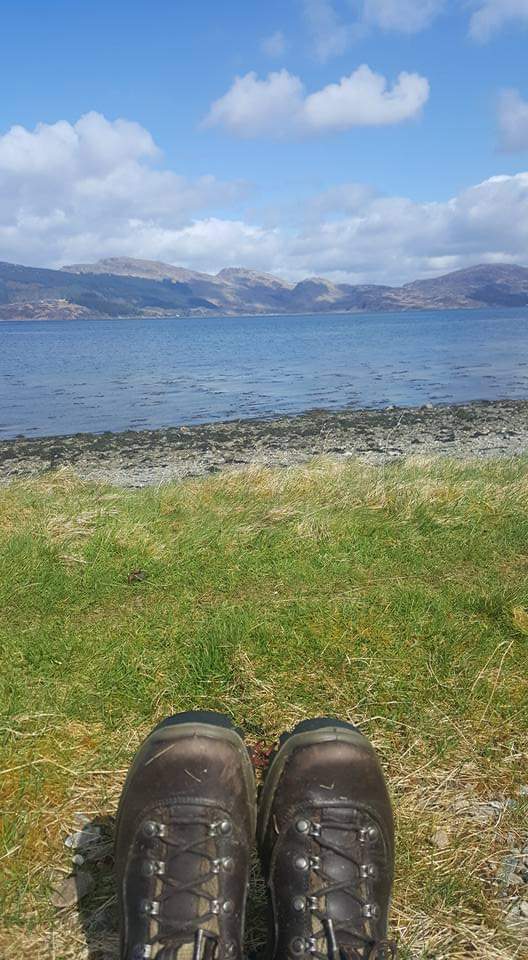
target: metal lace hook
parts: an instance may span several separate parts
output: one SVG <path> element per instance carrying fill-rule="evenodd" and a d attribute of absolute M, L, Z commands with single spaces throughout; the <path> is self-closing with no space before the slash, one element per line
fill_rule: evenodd
<path fill-rule="evenodd" d="M 340 953 L 338 945 L 336 940 L 333 922 L 331 918 L 323 918 L 323 924 L 326 936 L 329 956 L 330 960 L 339 960 Z"/>
<path fill-rule="evenodd" d="M 193 953 L 193 960 L 203 960 L 203 950 L 205 938 L 204 936 L 204 932 L 202 928 L 198 928 L 195 933 Z"/>
<path fill-rule="evenodd" d="M 202 928 L 197 928 L 194 939 L 193 956 L 193 960 L 211 960 L 215 953 L 218 942 L 216 937 Z"/>

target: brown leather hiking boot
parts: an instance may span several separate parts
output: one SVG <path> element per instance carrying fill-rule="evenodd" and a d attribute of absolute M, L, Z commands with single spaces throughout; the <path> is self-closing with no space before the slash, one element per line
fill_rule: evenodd
<path fill-rule="evenodd" d="M 210 712 L 192 712 L 169 717 L 148 736 L 136 756 L 125 783 L 118 811 L 115 853 L 122 960 L 235 960 L 241 958 L 250 855 L 254 833 L 256 809 L 253 771 L 246 747 L 228 717 Z"/>
<path fill-rule="evenodd" d="M 328 717 L 300 723 L 292 733 L 281 738 L 281 745 L 270 766 L 263 788 L 259 805 L 257 836 L 270 896 L 274 928 L 274 960 L 300 960 L 311 956 L 323 960 L 384 960 L 396 956 L 395 944 L 387 940 L 387 923 L 393 877 L 394 837 L 392 811 L 384 779 L 375 751 L 367 739 L 352 725 Z"/>

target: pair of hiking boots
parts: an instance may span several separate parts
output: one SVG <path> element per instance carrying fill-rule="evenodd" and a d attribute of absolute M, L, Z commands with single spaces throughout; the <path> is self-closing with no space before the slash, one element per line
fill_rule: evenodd
<path fill-rule="evenodd" d="M 373 747 L 352 725 L 328 717 L 305 721 L 283 737 L 267 772 L 257 808 L 255 782 L 251 760 L 241 735 L 226 716 L 211 712 L 191 712 L 170 717 L 159 725 L 144 742 L 131 767 L 122 794 L 117 818 L 116 860 L 122 960 L 242 960 L 245 910 L 252 845 L 255 833 L 270 899 L 271 955 L 275 960 L 387 960 L 396 956 L 395 944 L 386 939 L 394 860 L 393 819 L 385 782 Z"/>

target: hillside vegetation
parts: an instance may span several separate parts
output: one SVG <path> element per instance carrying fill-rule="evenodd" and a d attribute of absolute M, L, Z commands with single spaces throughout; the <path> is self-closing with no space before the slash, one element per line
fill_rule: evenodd
<path fill-rule="evenodd" d="M 74 264 L 59 270 L 41 269 L 0 262 L 0 319 L 56 319 L 171 316 L 178 315 L 203 316 L 257 314 L 290 314 L 344 312 L 381 312 L 405 310 L 493 307 L 522 307 L 528 305 L 528 269 L 514 264 L 482 264 L 434 278 L 416 281 L 397 287 L 369 284 L 336 283 L 324 278 L 311 277 L 294 284 L 278 277 L 238 268 L 226 268 L 214 276 L 163 263 L 129 258 L 110 258 L 90 264 Z"/>
<path fill-rule="evenodd" d="M 525 956 L 522 938 L 505 921 L 521 894 L 500 881 L 504 861 L 527 842 L 528 648 L 528 459 L 463 464 L 418 460 L 382 468 L 318 461 L 305 469 L 245 472 L 136 491 L 79 482 L 68 470 L 6 487 L 0 494 L 0 619 L 3 755 L 1 766 L 3 905 L 0 953 L 5 960 L 109 960 L 117 957 L 110 846 L 78 870 L 89 876 L 91 889 L 78 908 L 56 911 L 51 902 L 51 887 L 72 868 L 65 837 L 86 821 L 100 823 L 106 843 L 127 766 L 141 739 L 157 720 L 176 710 L 205 707 L 229 712 L 246 729 L 260 766 L 280 731 L 304 717 L 330 712 L 360 724 L 379 750 L 393 796 L 397 820 L 397 872 L 393 918 L 405 958 L 468 958 L 511 960 Z M 256 871 L 248 935 L 250 948 L 261 948 L 263 939 L 262 888 Z"/>

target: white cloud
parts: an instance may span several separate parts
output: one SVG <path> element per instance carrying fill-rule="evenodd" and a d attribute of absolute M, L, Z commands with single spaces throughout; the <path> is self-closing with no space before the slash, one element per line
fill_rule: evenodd
<path fill-rule="evenodd" d="M 523 100 L 518 90 L 514 89 L 508 89 L 501 92 L 498 104 L 498 119 L 501 147 L 507 151 L 528 150 L 528 101 Z"/>
<path fill-rule="evenodd" d="M 261 43 L 261 48 L 264 54 L 272 58 L 276 58 L 280 57 L 285 53 L 286 47 L 286 40 L 282 31 L 279 30 L 264 38 Z"/>
<path fill-rule="evenodd" d="M 281 71 L 269 73 L 267 80 L 260 80 L 255 72 L 251 72 L 241 77 L 236 77 L 231 87 L 226 94 L 213 103 L 207 116 L 204 121 L 204 126 L 223 126 L 238 136 L 249 137 L 276 133 L 280 136 L 287 129 L 293 117 L 302 107 L 304 88 L 299 78 L 282 69 Z"/>
<path fill-rule="evenodd" d="M 91 112 L 72 125 L 64 120 L 54 124 L 39 124 L 33 132 L 17 125 L 0 137 L 0 259 L 53 263 L 69 256 L 70 247 L 91 251 L 120 247 L 128 249 L 145 230 L 157 231 L 187 225 L 191 216 L 230 204 L 245 191 L 242 185 L 223 183 L 208 175 L 191 180 L 153 165 L 161 156 L 149 132 L 138 124 L 124 120 L 109 121 L 99 114 Z"/>
<path fill-rule="evenodd" d="M 320 62 L 325 62 L 332 57 L 344 54 L 353 40 L 363 37 L 370 28 L 413 34 L 426 29 L 449 5 L 449 0 L 347 0 L 355 18 L 350 21 L 338 12 L 332 0 L 302 0 L 304 18 L 308 28 L 314 55 Z M 528 26 L 528 0 L 458 0 L 461 8 L 474 7 L 469 24 L 469 34 L 475 41 L 486 42 L 495 33 L 515 21 Z"/>
<path fill-rule="evenodd" d="M 75 124 L 40 125 L 34 132 L 15 127 L 0 138 L 0 260 L 48 266 L 120 255 L 163 260 L 211 273 L 229 265 L 249 267 L 298 279 L 310 275 L 325 275 L 337 281 L 396 283 L 481 262 L 511 261 L 528 264 L 528 173 L 491 178 L 444 202 L 417 203 L 410 198 L 383 196 L 366 184 L 339 184 L 309 199 L 290 200 L 287 209 L 242 215 L 238 209 L 242 188 L 205 177 L 190 181 L 169 170 L 153 166 L 160 156 L 147 130 L 125 121 L 112 123 L 92 113 Z"/>
<path fill-rule="evenodd" d="M 445 6 L 445 0 L 364 0 L 362 17 L 366 24 L 380 27 L 386 30 L 393 30 L 411 34 L 420 31 L 429 26 Z"/>
<path fill-rule="evenodd" d="M 300 79 L 286 70 L 270 73 L 266 79 L 259 79 L 254 71 L 236 78 L 227 93 L 212 104 L 210 111 L 204 122 L 205 126 L 223 126 L 236 136 L 249 138 L 267 135 L 282 137 L 304 136 L 345 130 L 355 126 L 371 126 L 398 123 L 416 116 L 429 98 L 429 85 L 427 79 L 417 74 L 401 72 L 392 88 L 388 88 L 386 78 L 373 72 L 367 65 L 362 65 L 350 75 L 311 94 L 307 94 Z"/>
<path fill-rule="evenodd" d="M 397 283 L 478 263 L 508 261 L 528 264 L 528 172 L 513 176 L 497 176 L 470 188 L 445 202 L 419 203 L 403 197 L 384 197 L 349 184 L 317 197 L 316 228 L 313 209 L 308 208 L 307 225 L 298 231 L 289 245 L 286 262 L 297 276 L 312 272 L 339 280 Z"/>
<path fill-rule="evenodd" d="M 150 134 L 137 123 L 121 119 L 111 123 L 98 113 L 92 112 L 80 118 L 74 126 L 64 120 L 53 124 L 38 124 L 34 131 L 29 131 L 21 126 L 14 126 L 0 138 L 0 173 L 11 172 L 23 177 L 38 174 L 60 178 L 81 169 L 88 175 L 99 175 L 123 162 L 147 157 L 155 158 L 159 153 Z"/>
<path fill-rule="evenodd" d="M 384 196 L 361 184 L 342 184 L 299 204 L 296 217 L 285 227 L 280 217 L 266 227 L 256 223 L 208 218 L 196 221 L 181 229 L 154 231 L 149 224 L 127 246 L 125 254 L 153 257 L 207 271 L 216 271 L 226 265 L 243 266 L 277 274 L 296 280 L 312 275 L 326 276 L 336 281 L 394 284 L 441 273 L 482 262 L 517 262 L 528 265 L 528 172 L 513 176 L 498 176 L 471 187 L 445 202 L 416 202 L 408 198 Z M 113 253 L 122 252 L 114 243 Z M 141 245 L 139 255 L 133 243 Z"/>
<path fill-rule="evenodd" d="M 302 0 L 302 8 L 314 55 L 319 61 L 324 63 L 332 57 L 344 54 L 353 40 L 363 38 L 370 28 L 380 28 L 387 31 L 395 31 L 411 34 L 418 32 L 429 26 L 445 7 L 447 0 L 348 0 L 348 8 L 352 8 L 354 18 L 350 21 L 341 14 L 331 0 Z"/>
<path fill-rule="evenodd" d="M 473 14 L 470 21 L 470 36 L 477 41 L 485 42 L 496 32 L 512 21 L 520 21 L 528 26 L 528 0 L 485 0 L 479 3 L 478 8 Z"/>
<path fill-rule="evenodd" d="M 339 83 L 330 84 L 321 90 L 306 97 L 303 107 L 304 124 L 309 131 L 343 130 L 353 126 L 381 125 L 397 123 L 417 115 L 429 97 L 429 82 L 421 75 L 404 72 L 400 73 L 393 87 L 388 90 L 386 78 L 373 72 L 367 65 L 362 65 L 350 76 L 342 78 Z"/>
<path fill-rule="evenodd" d="M 330 0 L 303 0 L 303 10 L 311 40 L 313 51 L 316 58 L 323 63 L 332 57 L 342 55 L 348 47 L 353 31 L 350 25 L 345 24 L 336 11 Z"/>

